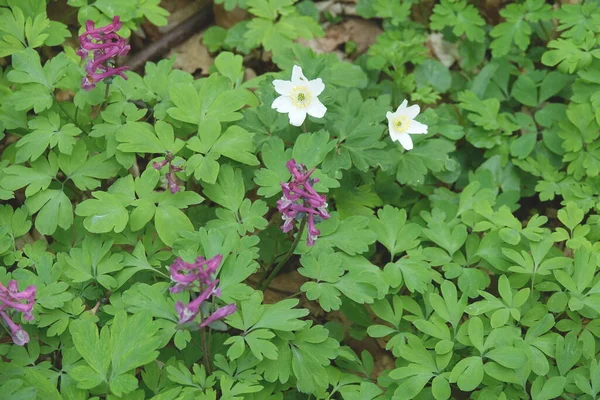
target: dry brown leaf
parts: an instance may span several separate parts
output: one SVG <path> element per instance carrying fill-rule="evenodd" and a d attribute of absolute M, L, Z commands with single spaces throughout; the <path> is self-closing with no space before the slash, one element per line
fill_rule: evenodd
<path fill-rule="evenodd" d="M 182 22 L 202 9 L 207 4 L 207 0 L 197 1 L 199 0 L 163 0 L 160 5 L 171 13 L 167 18 L 168 22 L 166 26 L 159 28 L 160 32 L 164 33 L 169 31 Z"/>
<path fill-rule="evenodd" d="M 376 42 L 378 36 L 383 33 L 383 32 L 377 23 L 373 21 L 354 18 L 347 20 L 341 24 L 343 29 L 347 31 L 350 36 L 350 40 L 354 41 L 357 45 L 357 53 L 361 54 L 367 51 L 370 46 Z"/>
<path fill-rule="evenodd" d="M 222 5 L 218 4 L 214 4 L 213 9 L 215 20 L 215 25 L 220 26 L 227 29 L 231 28 L 239 22 L 247 19 L 249 14 L 246 10 L 236 7 L 232 11 L 227 11 Z"/>
<path fill-rule="evenodd" d="M 435 57 L 444 65 L 449 68 L 451 66 L 459 59 L 459 55 L 458 50 L 456 44 L 451 43 L 443 40 L 443 34 L 439 33 L 433 33 L 429 35 L 426 44 L 429 48 Z"/>
<path fill-rule="evenodd" d="M 203 45 L 201 40 L 202 36 L 202 32 L 192 36 L 187 40 L 170 51 L 167 57 L 168 58 L 175 54 L 176 58 L 174 67 L 192 74 L 201 69 L 202 75 L 207 75 L 210 67 L 213 63 L 213 59 L 210 54 L 207 48 Z"/>
<path fill-rule="evenodd" d="M 340 45 L 353 40 L 357 46 L 357 53 L 361 54 L 368 50 L 369 46 L 376 42 L 377 36 L 383 32 L 376 22 L 353 18 L 347 20 L 340 24 L 332 25 L 327 28 L 324 37 L 311 39 L 312 40 L 298 39 L 299 43 L 309 47 L 318 53 L 336 53 L 340 59 L 345 58 L 345 54 L 338 49 Z"/>

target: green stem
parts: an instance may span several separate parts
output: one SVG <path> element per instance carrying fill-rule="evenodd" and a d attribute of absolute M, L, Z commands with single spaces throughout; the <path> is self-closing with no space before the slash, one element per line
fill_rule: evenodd
<path fill-rule="evenodd" d="M 208 375 L 212 374 L 212 371 L 210 363 L 209 349 L 207 341 L 207 337 L 206 333 L 207 329 L 206 327 L 202 327 L 201 330 L 202 352 L 203 350 L 203 363 L 206 369 Z"/>
<path fill-rule="evenodd" d="M 69 114 L 66 110 L 58 100 L 55 94 L 52 91 L 52 96 L 54 100 L 62 112 L 67 118 L 69 120 L 77 127 L 83 132 L 87 134 L 88 132 L 81 127 Z"/>
<path fill-rule="evenodd" d="M 260 290 L 264 292 L 269 285 L 293 254 L 301 238 L 307 222 L 307 218 L 304 217 L 301 223 L 295 239 L 290 248 L 284 257 L 270 273 L 268 273 L 268 276 L 265 280 L 264 276 L 259 286 Z M 267 273 L 264 275 L 267 276 Z"/>
<path fill-rule="evenodd" d="M 109 94 L 111 83 L 106 83 L 104 100 L 99 109 L 99 110 L 103 110 L 106 105 L 107 105 L 108 101 Z"/>

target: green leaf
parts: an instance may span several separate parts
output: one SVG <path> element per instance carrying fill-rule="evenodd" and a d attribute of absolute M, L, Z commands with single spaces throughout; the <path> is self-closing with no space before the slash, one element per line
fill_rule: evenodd
<path fill-rule="evenodd" d="M 307 393 L 311 393 L 319 389 L 325 389 L 328 384 L 327 373 L 325 368 L 330 362 L 329 360 L 335 358 L 337 355 L 339 345 L 337 341 L 329 337 L 329 331 L 322 326 L 314 326 L 297 333 L 292 343 L 291 349 L 292 357 L 292 369 L 297 380 L 297 387 L 300 392 Z"/>
<path fill-rule="evenodd" d="M 72 248 L 68 255 L 62 253 L 59 258 L 59 263 L 63 266 L 64 274 L 74 282 L 79 283 L 87 282 L 93 280 L 99 283 L 107 289 L 116 289 L 118 283 L 113 276 L 115 272 L 122 270 L 124 266 L 122 263 L 123 257 L 121 254 L 111 254 L 110 249 L 113 243 L 112 240 L 103 240 L 98 236 L 86 236 L 83 241 L 81 247 Z"/>
<path fill-rule="evenodd" d="M 558 211 L 558 218 L 566 227 L 572 231 L 576 228 L 575 227 L 581 223 L 584 217 L 583 211 L 579 208 L 575 202 L 568 202 L 565 208 Z"/>
<path fill-rule="evenodd" d="M 240 235 L 244 235 L 249 232 L 253 232 L 257 229 L 261 230 L 266 228 L 268 226 L 268 222 L 264 217 L 269 209 L 264 201 L 258 200 L 252 203 L 249 199 L 245 198 L 241 205 L 238 213 L 220 208 L 216 209 L 216 214 L 219 220 L 212 220 L 207 224 L 207 228 L 215 227 L 219 227 L 228 229 L 232 227 L 237 230 Z"/>
<path fill-rule="evenodd" d="M 234 86 L 238 86 L 242 82 L 244 73 L 243 66 L 243 57 L 239 55 L 235 55 L 230 52 L 222 52 L 214 59 L 214 64 L 218 72 L 229 79 Z M 207 38 L 206 33 L 203 35 L 203 39 L 206 43 Z"/>
<path fill-rule="evenodd" d="M 181 139 L 175 139 L 171 125 L 161 121 L 157 121 L 155 127 L 156 133 L 153 132 L 152 125 L 141 122 L 128 122 L 120 127 L 116 132 L 116 140 L 121 143 L 117 147 L 117 149 L 124 152 L 147 153 L 164 153 L 168 152 L 175 153 L 182 147 L 184 143 Z"/>
<path fill-rule="evenodd" d="M 511 155 L 520 159 L 526 158 L 533 150 L 537 141 L 537 134 L 525 134 L 512 142 L 510 148 Z"/>
<path fill-rule="evenodd" d="M 377 240 L 384 245 L 391 254 L 393 260 L 396 255 L 415 247 L 420 243 L 418 239 L 421 229 L 417 224 L 407 223 L 407 212 L 403 209 L 399 209 L 386 205 L 377 212 L 378 219 L 371 219 L 370 226 L 371 230 L 377 235 Z"/>
<path fill-rule="evenodd" d="M 299 135 L 296 139 L 293 147 L 292 156 L 298 163 L 303 164 L 309 169 L 316 167 L 323 161 L 327 153 L 329 153 L 335 146 L 335 141 L 330 141 L 330 134 L 327 132 L 322 130 L 314 133 L 307 133 Z"/>
<path fill-rule="evenodd" d="M 65 174 L 80 190 L 88 190 L 97 188 L 100 184 L 100 179 L 106 179 L 114 177 L 121 168 L 119 164 L 105 153 L 97 154 L 88 159 L 88 151 L 84 141 L 79 141 L 74 145 L 72 155 L 60 154 L 58 158 L 58 164 L 60 168 Z"/>
<path fill-rule="evenodd" d="M 28 198 L 25 203 L 31 215 L 39 211 L 35 221 L 36 228 L 41 234 L 50 235 L 54 233 L 59 225 L 63 229 L 69 229 L 73 222 L 73 211 L 71 201 L 62 190 L 45 190 L 34 195 Z"/>
<path fill-rule="evenodd" d="M 126 208 L 133 200 L 122 195 L 107 193 L 109 192 L 96 191 L 91 194 L 96 199 L 88 199 L 77 205 L 75 212 L 77 215 L 86 217 L 84 220 L 84 227 L 89 231 L 95 233 L 104 233 L 112 231 L 118 233 L 124 231 L 129 219 L 129 214 Z"/>
<path fill-rule="evenodd" d="M 29 121 L 29 127 L 33 131 L 17 142 L 18 151 L 15 158 L 18 163 L 28 160 L 34 161 L 40 157 L 47 148 L 53 148 L 58 145 L 59 151 L 64 154 L 71 154 L 73 147 L 76 142 L 74 137 L 80 134 L 81 130 L 72 124 L 61 125 L 59 114 L 52 112 L 46 117 L 38 117 Z"/>
<path fill-rule="evenodd" d="M 286 150 L 283 141 L 277 137 L 270 137 L 263 145 L 261 152 L 261 159 L 266 168 L 261 168 L 255 172 L 254 182 L 259 186 L 258 194 L 267 197 L 273 197 L 281 191 L 281 183 L 289 181 L 290 174 L 286 167 L 286 162 L 291 158 L 291 150 Z"/>
<path fill-rule="evenodd" d="M 42 158 L 30 163 L 31 168 L 17 165 L 6 167 L 3 171 L 5 175 L 1 182 L 2 186 L 6 189 L 12 191 L 19 189 L 26 186 L 25 195 L 29 197 L 39 192 L 48 188 L 58 172 L 58 166 L 57 159 L 54 153 L 50 153 L 48 159 Z"/>
<path fill-rule="evenodd" d="M 137 388 L 137 380 L 131 375 L 123 375 L 154 360 L 158 357 L 157 349 L 161 340 L 156 334 L 159 327 L 153 323 L 152 319 L 148 313 L 141 312 L 129 317 L 123 310 L 115 315 L 112 326 L 105 326 L 99 334 L 96 325 L 89 320 L 76 320 L 71 323 L 70 330 L 75 347 L 88 366 L 80 366 L 78 371 L 71 373 L 75 380 L 82 380 L 83 386 L 90 389 L 102 382 L 108 383 L 112 392 L 119 396 L 129 393 Z"/>
<path fill-rule="evenodd" d="M 224 164 L 220 169 L 216 184 L 209 184 L 205 185 L 204 193 L 209 199 L 234 212 L 238 211 L 244 198 L 245 190 L 241 170 L 235 169 L 228 164 Z"/>
<path fill-rule="evenodd" d="M 549 400 L 554 399 L 560 397 L 563 393 L 564 387 L 566 383 L 566 378 L 561 376 L 556 376 L 546 379 L 543 377 L 538 377 L 534 382 L 531 389 L 532 396 L 532 400 Z"/>
<path fill-rule="evenodd" d="M 212 148 L 212 151 L 225 156 L 231 159 L 247 165 L 258 165 L 259 161 L 254 154 L 255 150 L 254 143 L 251 133 L 240 127 L 236 126 L 231 126 L 222 134 L 214 144 Z"/>
<path fill-rule="evenodd" d="M 483 365 L 481 357 L 472 356 L 461 360 L 455 365 L 450 374 L 449 382 L 456 383 L 460 390 L 465 391 L 472 391 L 476 389 L 482 381 L 484 374 Z"/>
<path fill-rule="evenodd" d="M 396 262 L 387 264 L 384 270 L 384 272 L 388 281 L 392 287 L 397 287 L 403 284 L 412 292 L 426 293 L 425 292 L 432 278 L 430 271 L 430 266 L 426 262 L 407 258 L 402 258 Z"/>
<path fill-rule="evenodd" d="M 522 75 L 517 78 L 512 88 L 512 96 L 521 103 L 528 106 L 534 107 L 538 105 L 537 85 L 528 75 Z"/>
<path fill-rule="evenodd" d="M 418 65 L 415 69 L 415 81 L 418 87 L 422 87 L 431 86 L 437 93 L 444 93 L 448 91 L 452 83 L 452 77 L 448 68 L 438 61 L 432 59 L 428 59 L 423 63 Z"/>
<path fill-rule="evenodd" d="M 56 84 L 63 76 L 66 72 L 66 68 L 70 62 L 63 52 L 49 61 L 42 67 L 39 55 L 35 50 L 28 48 L 12 56 L 12 65 L 14 69 L 7 74 L 7 78 L 11 81 L 17 83 L 37 83 L 45 86 L 48 90 L 52 90 Z"/>
<path fill-rule="evenodd" d="M 266 18 L 273 20 L 276 19 L 279 14 L 286 15 L 294 11 L 293 4 L 293 0 L 248 0 L 247 3 L 249 12 L 259 17 Z"/>
<path fill-rule="evenodd" d="M 487 130 L 494 130 L 499 128 L 499 124 L 497 119 L 500 106 L 500 102 L 495 98 L 486 99 L 482 101 L 472 91 L 466 91 L 458 93 L 458 99 L 460 102 L 460 107 L 471 112 L 467 117 L 470 120 L 475 124 L 482 127 Z"/>
<path fill-rule="evenodd" d="M 193 231 L 194 228 L 189 218 L 179 209 L 171 205 L 161 205 L 156 209 L 155 220 L 155 225 L 157 233 L 162 241 L 169 246 L 172 246 L 175 241 L 180 237 L 182 232 Z"/>
<path fill-rule="evenodd" d="M 459 37 L 464 34 L 470 41 L 483 42 L 485 37 L 485 32 L 482 27 L 486 24 L 476 8 L 465 0 L 451 1 L 453 0 L 441 0 L 440 4 L 436 5 L 430 18 L 431 24 L 431 29 L 440 30 L 447 26 L 452 27 L 452 32 Z"/>

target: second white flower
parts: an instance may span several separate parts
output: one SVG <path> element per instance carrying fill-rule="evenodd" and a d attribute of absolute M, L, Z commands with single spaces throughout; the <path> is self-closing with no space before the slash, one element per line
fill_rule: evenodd
<path fill-rule="evenodd" d="M 387 112 L 386 116 L 388 120 L 389 133 L 391 137 L 392 141 L 397 141 L 407 150 L 411 150 L 413 147 L 413 142 L 409 134 L 426 134 L 428 131 L 428 126 L 415 120 L 420 111 L 419 105 L 414 105 L 407 107 L 408 103 L 405 99 L 395 112 Z"/>

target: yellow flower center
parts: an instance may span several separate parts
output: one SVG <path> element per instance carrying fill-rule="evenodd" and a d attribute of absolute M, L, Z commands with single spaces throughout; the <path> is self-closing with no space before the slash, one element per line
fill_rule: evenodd
<path fill-rule="evenodd" d="M 292 92 L 290 96 L 292 100 L 293 105 L 298 108 L 305 108 L 309 106 L 312 97 L 310 92 L 307 87 L 301 86 L 297 86 L 292 89 Z"/>
<path fill-rule="evenodd" d="M 411 121 L 407 116 L 399 116 L 393 121 L 393 125 L 395 129 L 398 133 L 404 133 L 409 129 Z"/>

